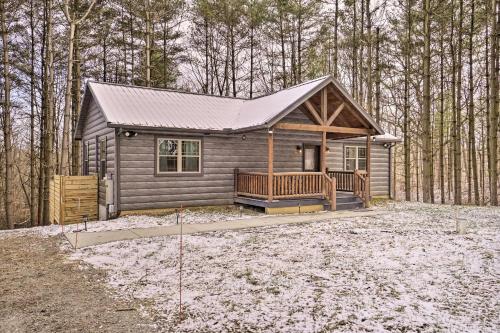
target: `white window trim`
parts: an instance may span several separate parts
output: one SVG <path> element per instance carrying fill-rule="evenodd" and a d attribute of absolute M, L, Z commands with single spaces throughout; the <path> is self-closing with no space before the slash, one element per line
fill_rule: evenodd
<path fill-rule="evenodd" d="M 192 139 L 186 138 L 187 139 L 177 138 L 167 138 L 162 137 L 157 139 L 156 146 L 156 173 L 159 174 L 200 174 L 201 172 L 202 145 L 201 140 L 196 139 Z M 166 140 L 177 141 L 177 171 L 160 171 L 160 156 L 170 156 L 168 155 L 161 155 L 159 150 L 160 142 Z M 182 142 L 185 141 L 198 142 L 199 148 L 198 155 L 185 155 L 191 157 L 198 157 L 199 161 L 198 166 L 198 171 L 182 171 Z"/>
<path fill-rule="evenodd" d="M 347 170 L 347 160 L 350 159 L 354 159 L 355 161 L 355 170 L 359 170 L 359 163 L 358 165 L 359 159 L 359 148 L 362 148 L 366 150 L 366 147 L 364 146 L 346 146 L 348 145 L 344 146 L 344 170 L 346 171 L 350 171 L 352 170 Z M 346 156 L 346 152 L 348 148 L 355 148 L 355 151 L 356 153 L 354 158 L 347 158 Z M 366 156 L 365 158 L 361 158 L 363 159 L 367 160 Z"/>

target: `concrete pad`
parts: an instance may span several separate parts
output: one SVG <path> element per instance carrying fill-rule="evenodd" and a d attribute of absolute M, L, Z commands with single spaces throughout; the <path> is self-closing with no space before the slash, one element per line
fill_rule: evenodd
<path fill-rule="evenodd" d="M 314 213 L 307 214 L 285 215 L 260 217 L 238 220 L 219 222 L 200 224 L 186 224 L 182 226 L 183 234 L 190 234 L 230 230 L 235 230 L 259 227 L 271 226 L 289 224 L 296 224 L 318 222 L 329 220 L 334 220 L 339 218 L 362 217 L 366 217 L 384 214 L 384 211 L 376 211 L 365 209 L 364 210 Z M 171 236 L 180 234 L 180 225 L 174 225 L 170 226 L 162 226 L 147 228 L 136 228 L 121 230 L 93 232 L 65 233 L 65 236 L 74 248 L 80 248 L 117 241 L 144 238 L 167 236 Z"/>
<path fill-rule="evenodd" d="M 136 239 L 141 237 L 130 230 L 110 230 L 112 231 L 88 232 L 69 232 L 64 234 L 66 238 L 72 246 L 74 248 L 81 248 L 96 245 L 103 244 L 116 241 Z"/>

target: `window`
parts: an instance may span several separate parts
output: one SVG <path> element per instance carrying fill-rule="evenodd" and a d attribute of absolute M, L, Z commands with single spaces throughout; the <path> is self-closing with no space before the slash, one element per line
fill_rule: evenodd
<path fill-rule="evenodd" d="M 82 174 L 85 175 L 89 175 L 89 161 L 90 147 L 89 142 L 86 142 L 84 146 L 83 155 L 83 166 Z"/>
<path fill-rule="evenodd" d="M 106 148 L 107 142 L 106 137 L 102 139 L 101 139 L 99 143 L 99 175 L 100 179 L 106 178 L 106 174 L 107 170 L 106 171 L 107 163 L 107 155 L 106 157 L 107 150 L 107 146 Z"/>
<path fill-rule="evenodd" d="M 157 142 L 157 173 L 197 173 L 201 172 L 200 153 L 201 140 L 169 139 L 160 138 Z"/>
<path fill-rule="evenodd" d="M 345 146 L 345 170 L 347 171 L 362 170 L 366 170 L 366 148 L 357 146 Z"/>

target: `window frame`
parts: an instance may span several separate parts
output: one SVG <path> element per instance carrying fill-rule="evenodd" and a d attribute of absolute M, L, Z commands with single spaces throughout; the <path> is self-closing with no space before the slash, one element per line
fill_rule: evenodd
<path fill-rule="evenodd" d="M 361 170 L 366 171 L 366 162 L 367 158 L 366 151 L 366 146 L 352 145 L 344 145 L 344 171 L 350 171 Z M 347 160 L 355 160 L 355 169 L 353 170 L 348 170 L 347 167 Z M 354 158 L 350 157 L 348 159 L 346 152 L 348 148 L 354 148 L 355 150 L 355 156 Z M 359 169 L 359 160 L 361 159 L 365 160 L 365 169 Z M 360 159 L 359 154 L 359 149 L 365 149 L 365 157 Z"/>
<path fill-rule="evenodd" d="M 199 137 L 173 137 L 155 136 L 155 176 L 199 176 L 203 175 L 203 139 Z M 168 140 L 177 141 L 177 171 L 160 171 L 160 156 L 170 156 L 168 155 L 160 155 L 160 145 L 163 140 Z M 182 157 L 198 157 L 198 171 L 182 171 Z M 187 141 L 193 141 L 198 142 L 199 148 L 198 155 L 182 155 L 182 144 Z"/>

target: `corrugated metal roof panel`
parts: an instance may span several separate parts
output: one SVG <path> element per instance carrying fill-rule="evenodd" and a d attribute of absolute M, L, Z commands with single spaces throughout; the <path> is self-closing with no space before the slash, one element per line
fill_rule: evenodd
<path fill-rule="evenodd" d="M 194 94 L 172 91 L 130 86 L 125 86 L 93 82 L 89 82 L 90 88 L 106 117 L 108 122 L 116 124 L 155 127 L 219 130 L 231 127 L 238 112 L 239 106 L 243 103 L 242 99 L 229 98 Z"/>
<path fill-rule="evenodd" d="M 253 99 L 243 99 L 227 97 L 196 94 L 169 90 L 95 82 L 88 82 L 88 87 L 103 111 L 108 122 L 117 125 L 121 125 L 199 130 L 237 130 L 263 126 L 272 125 L 289 112 L 296 108 L 314 93 L 327 84 L 332 83 L 338 87 L 361 113 L 374 127 L 380 133 L 384 133 L 373 120 L 366 113 L 331 76 L 325 76 L 280 91 L 269 95 Z"/>
<path fill-rule="evenodd" d="M 241 106 L 239 110 L 238 115 L 232 127 L 236 129 L 262 125 L 272 120 L 284 111 L 297 107 L 296 102 L 301 99 L 320 85 L 326 81 L 329 77 L 327 76 L 300 84 L 280 91 L 273 94 L 250 100 L 246 100 Z"/>

